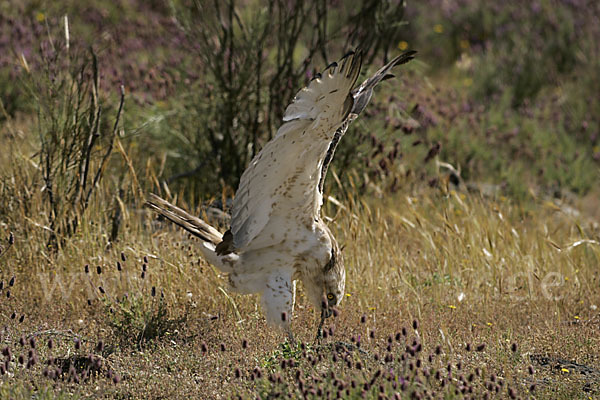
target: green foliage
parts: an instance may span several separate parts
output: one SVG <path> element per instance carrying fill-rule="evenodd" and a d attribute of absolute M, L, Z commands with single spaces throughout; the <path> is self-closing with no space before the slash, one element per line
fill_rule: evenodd
<path fill-rule="evenodd" d="M 70 52 L 65 42 L 61 47 L 57 47 L 41 54 L 43 61 L 43 70 L 37 74 L 26 68 L 23 83 L 36 107 L 36 119 L 35 124 L 38 136 L 39 150 L 37 157 L 44 186 L 46 210 L 50 233 L 47 245 L 55 250 L 62 240 L 76 232 L 93 193 L 101 179 L 105 168 L 111 154 L 123 105 L 123 96 L 113 126 L 109 127 L 103 112 L 96 55 L 92 51 L 89 57 Z"/>
<path fill-rule="evenodd" d="M 157 299 L 153 296 L 150 300 L 145 296 L 141 294 L 135 294 L 130 296 L 125 296 L 119 301 L 111 301 L 105 298 L 105 306 L 108 313 L 110 324 L 118 335 L 123 344 L 135 344 L 138 348 L 142 348 L 146 344 L 170 334 L 177 328 L 186 322 L 186 314 L 173 319 L 169 312 L 169 308 L 162 296 Z"/>
<path fill-rule="evenodd" d="M 261 2 L 255 7 L 246 7 L 234 1 L 206 3 L 198 2 L 174 2 L 175 15 L 193 44 L 193 51 L 202 61 L 201 78 L 181 105 L 160 127 L 161 135 L 171 136 L 180 150 L 176 164 L 181 171 L 171 176 L 169 182 L 184 177 L 192 177 L 204 192 L 214 193 L 214 183 L 220 180 L 223 185 L 235 188 L 248 162 L 273 135 L 280 124 L 285 109 L 299 88 L 306 84 L 311 75 L 339 57 L 343 51 L 356 47 L 363 47 L 367 61 L 383 52 L 386 56 L 398 41 L 404 7 L 404 2 L 393 3 L 364 0 L 358 8 L 343 4 L 331 5 L 319 0 L 304 2 Z M 342 47 L 339 38 L 347 35 L 349 40 Z M 344 11 L 357 9 L 356 13 Z"/>
<path fill-rule="evenodd" d="M 293 360 L 298 361 L 302 358 L 303 354 L 313 354 L 315 350 L 313 346 L 309 344 L 305 345 L 299 342 L 291 343 L 287 340 L 279 344 L 278 348 L 273 351 L 272 353 L 266 356 L 262 363 L 262 367 L 270 371 L 274 371 L 279 367 L 282 360 Z"/>

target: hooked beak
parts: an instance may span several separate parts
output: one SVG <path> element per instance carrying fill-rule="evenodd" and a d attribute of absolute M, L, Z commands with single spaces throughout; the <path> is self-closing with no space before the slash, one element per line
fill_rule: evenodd
<path fill-rule="evenodd" d="M 321 320 L 318 327 L 317 335 L 316 339 L 319 340 L 322 338 L 323 334 L 323 326 L 326 318 L 329 318 L 332 314 L 332 310 L 328 307 L 326 308 L 322 308 L 321 311 Z"/>

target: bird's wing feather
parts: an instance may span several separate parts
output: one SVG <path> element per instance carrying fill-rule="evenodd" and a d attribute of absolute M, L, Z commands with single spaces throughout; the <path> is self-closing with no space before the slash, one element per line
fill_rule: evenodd
<path fill-rule="evenodd" d="M 413 59 L 416 51 L 408 51 L 396 57 L 381 68 L 373 75 L 366 80 L 358 87 L 351 91 L 354 101 L 350 117 L 337 129 L 328 149 L 321 172 L 319 187 L 320 192 L 323 193 L 323 187 L 329 164 L 331 162 L 340 139 L 345 133 L 350 123 L 362 112 L 369 102 L 372 95 L 373 89 L 378 83 L 393 76 L 390 72 L 395 66 L 403 64 Z"/>
<path fill-rule="evenodd" d="M 243 174 L 233 203 L 231 229 L 234 247 L 239 250 L 245 247 L 266 227 L 273 215 L 300 215 L 311 221 L 318 215 L 322 200 L 318 187 L 321 169 L 327 150 L 336 130 L 345 120 L 353 106 L 351 91 L 359 75 L 361 64 L 361 54 L 351 53 L 338 62 L 331 65 L 305 88 L 300 91 L 286 110 L 283 119 L 285 123 L 279 129 L 275 137 L 269 142 L 264 147 L 251 162 Z"/>

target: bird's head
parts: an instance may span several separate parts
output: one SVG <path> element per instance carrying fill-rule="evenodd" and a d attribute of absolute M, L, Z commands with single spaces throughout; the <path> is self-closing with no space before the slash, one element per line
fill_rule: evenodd
<path fill-rule="evenodd" d="M 326 318 L 332 316 L 332 307 L 339 305 L 343 297 L 345 288 L 345 269 L 343 263 L 342 253 L 334 239 L 332 242 L 332 248 L 330 258 L 323 269 L 323 281 L 321 302 L 320 306 L 321 310 L 321 319 L 317 334 L 318 339 L 322 334 L 322 327 Z"/>
<path fill-rule="evenodd" d="M 331 252 L 331 256 L 328 262 L 324 267 L 323 282 L 323 294 L 321 304 L 321 308 L 327 311 L 327 316 L 330 315 L 332 307 L 339 305 L 343 297 L 345 288 L 345 270 L 343 262 L 343 257 L 338 245 L 334 241 Z"/>

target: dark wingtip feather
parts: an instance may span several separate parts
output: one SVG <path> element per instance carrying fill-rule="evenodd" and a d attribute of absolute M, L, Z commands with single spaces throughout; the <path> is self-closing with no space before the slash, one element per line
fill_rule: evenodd
<path fill-rule="evenodd" d="M 406 63 L 410 61 L 415 58 L 416 51 L 407 51 L 399 56 L 395 65 L 401 65 Z"/>
<path fill-rule="evenodd" d="M 326 70 L 328 70 L 332 68 L 337 68 L 338 65 L 337 62 L 332 62 L 332 63 L 328 65 L 325 69 Z"/>
<path fill-rule="evenodd" d="M 311 82 L 317 79 L 321 79 L 322 77 L 321 73 L 317 73 L 312 77 Z"/>
<path fill-rule="evenodd" d="M 348 52 L 339 60 L 341 61 L 347 58 L 348 57 L 353 56 L 355 53 L 356 52 L 352 50 Z"/>

